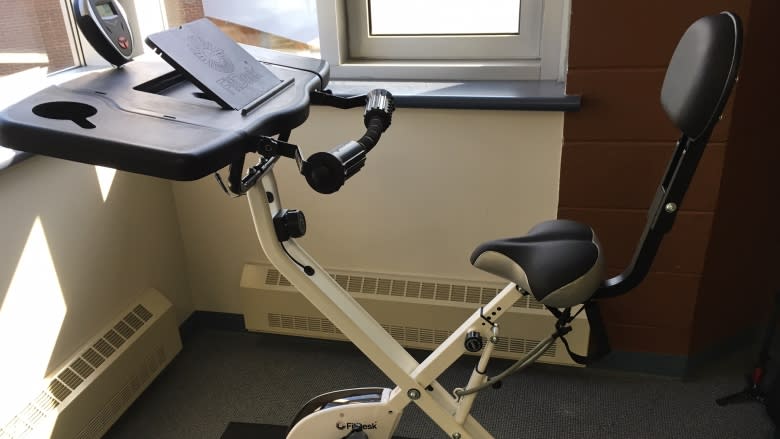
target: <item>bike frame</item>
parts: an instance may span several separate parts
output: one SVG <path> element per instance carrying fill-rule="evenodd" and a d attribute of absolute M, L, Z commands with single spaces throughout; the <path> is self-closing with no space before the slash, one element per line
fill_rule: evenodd
<path fill-rule="evenodd" d="M 381 404 L 386 413 L 400 414 L 407 404 L 414 402 L 450 437 L 464 439 L 484 439 L 494 437 L 469 414 L 475 394 L 457 398 L 444 389 L 436 380 L 440 375 L 465 353 L 464 340 L 468 332 L 477 331 L 487 340 L 494 334 L 495 323 L 522 295 L 511 282 L 495 298 L 472 314 L 437 348 L 420 364 L 346 291 L 293 239 L 281 243 L 277 238 L 273 222 L 274 215 L 282 209 L 281 199 L 274 175 L 272 163 L 259 181 L 246 193 L 259 241 L 270 262 L 327 318 L 385 374 L 396 386 Z M 469 386 L 484 383 L 487 377 L 484 373 L 493 343 L 487 343 L 479 363 L 469 382 Z M 372 439 L 391 439 L 394 426 L 383 430 L 383 436 L 370 435 Z M 315 270 L 309 277 L 291 258 Z M 345 433 L 334 428 L 332 437 L 340 439 Z M 319 430 L 320 438 L 331 437 L 330 432 Z M 293 432 L 288 438 L 302 439 Z M 334 418 L 332 425 L 336 425 L 338 419 Z M 367 421 L 346 419 L 351 422 Z"/>

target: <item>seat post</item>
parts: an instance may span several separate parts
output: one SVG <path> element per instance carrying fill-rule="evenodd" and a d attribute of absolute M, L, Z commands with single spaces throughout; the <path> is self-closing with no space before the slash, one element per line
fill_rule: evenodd
<path fill-rule="evenodd" d="M 647 221 L 631 262 L 621 274 L 606 280 L 593 296 L 594 299 L 613 297 L 626 293 L 641 283 L 648 273 L 665 234 L 672 228 L 681 204 L 695 172 L 709 138 L 710 131 L 694 140 L 683 134 L 679 139 L 648 211 Z"/>

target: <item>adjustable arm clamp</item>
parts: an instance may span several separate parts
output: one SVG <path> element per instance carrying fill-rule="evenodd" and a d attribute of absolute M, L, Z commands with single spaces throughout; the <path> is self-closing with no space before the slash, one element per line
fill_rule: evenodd
<path fill-rule="evenodd" d="M 244 164 L 244 155 L 230 164 L 227 186 L 219 174 L 215 174 L 216 179 L 225 192 L 237 196 L 245 194 L 280 157 L 295 158 L 300 173 L 304 176 L 311 187 L 318 192 L 328 194 L 338 191 L 349 178 L 357 173 L 364 165 L 367 153 L 376 145 L 383 132 L 389 127 L 395 107 L 392 95 L 385 90 L 377 89 L 366 94 L 347 98 L 335 96 L 329 91 L 315 91 L 310 93 L 310 99 L 312 103 L 344 109 L 365 106 L 364 121 L 367 131 L 358 141 L 351 141 L 325 152 L 317 152 L 307 160 L 303 160 L 299 146 L 287 142 L 289 131 L 281 134 L 278 138 L 263 136 L 255 136 L 259 144 L 250 151 L 260 153 L 262 157 L 258 164 L 248 169 L 245 177 L 241 176 Z"/>
<path fill-rule="evenodd" d="M 300 172 L 305 175 L 305 170 L 309 165 L 302 159 L 300 148 L 296 145 L 287 142 L 283 140 L 265 136 L 257 136 L 258 144 L 255 151 L 263 155 L 256 165 L 247 169 L 246 175 L 242 178 L 241 173 L 244 163 L 244 156 L 230 164 L 229 168 L 228 185 L 225 185 L 219 173 L 215 173 L 215 177 L 222 188 L 228 194 L 232 193 L 236 196 L 244 195 L 250 188 L 254 186 L 260 177 L 281 157 L 291 158 L 296 160 Z M 283 133 L 280 138 L 287 138 L 290 133 Z"/>

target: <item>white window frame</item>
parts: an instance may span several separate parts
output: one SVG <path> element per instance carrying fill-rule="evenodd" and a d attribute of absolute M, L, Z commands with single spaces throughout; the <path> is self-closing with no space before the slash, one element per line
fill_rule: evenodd
<path fill-rule="evenodd" d="M 331 66 L 331 76 L 336 79 L 459 80 L 565 80 L 566 54 L 568 50 L 568 34 L 571 0 L 521 0 L 521 11 L 527 21 L 521 21 L 521 38 L 524 29 L 539 36 L 537 42 L 532 35 L 528 47 L 518 43 L 518 49 L 512 57 L 503 52 L 490 51 L 497 43 L 496 36 L 457 36 L 425 37 L 424 45 L 412 40 L 411 46 L 404 46 L 404 41 L 409 42 L 409 37 L 369 37 L 367 20 L 358 21 L 347 18 L 358 14 L 367 18 L 367 0 L 317 0 L 321 55 Z M 451 55 L 445 55 L 446 60 L 422 56 L 426 52 L 436 52 L 446 46 L 469 47 L 465 57 L 451 60 Z M 368 52 L 377 51 L 369 56 L 356 57 L 355 38 L 350 42 L 350 35 L 361 35 L 357 44 L 357 54 L 366 55 L 366 46 L 360 40 L 370 41 Z M 468 57 L 468 51 L 482 54 L 477 57 Z M 404 53 L 404 59 L 393 58 L 394 54 Z M 505 44 L 512 45 L 511 39 Z"/>

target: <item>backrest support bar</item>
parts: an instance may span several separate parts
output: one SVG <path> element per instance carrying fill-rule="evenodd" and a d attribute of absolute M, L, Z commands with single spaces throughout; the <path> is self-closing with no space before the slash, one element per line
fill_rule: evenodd
<path fill-rule="evenodd" d="M 666 73 L 661 95 L 661 102 L 671 120 L 682 132 L 648 212 L 648 219 L 631 262 L 621 274 L 605 281 L 592 297 L 595 299 L 613 297 L 626 293 L 638 285 L 647 275 L 665 234 L 671 229 L 687 190 L 715 125 L 720 118 L 736 79 L 740 59 L 742 40 L 741 23 L 737 16 L 727 11 L 717 15 L 702 17 L 690 26 L 679 42 Z"/>

